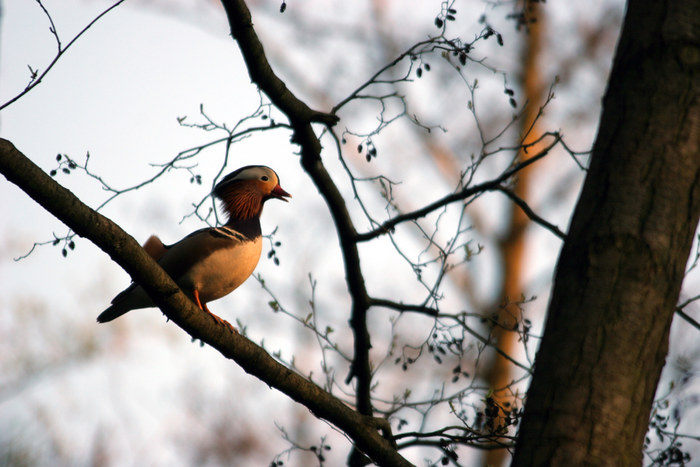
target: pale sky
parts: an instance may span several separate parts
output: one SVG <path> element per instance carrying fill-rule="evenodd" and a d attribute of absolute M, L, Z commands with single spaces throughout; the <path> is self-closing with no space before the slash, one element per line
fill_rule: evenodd
<path fill-rule="evenodd" d="M 28 258 L 15 262 L 36 243 L 66 234 L 66 228 L 13 185 L 0 178 L 0 407 L 0 453 L 28 447 L 35 461 L 44 465 L 85 465 L 104 456 L 119 465 L 202 465 L 192 444 L 205 452 L 219 436 L 224 444 L 245 443 L 246 434 L 263 434 L 264 450 L 253 444 L 248 465 L 269 465 L 274 455 L 288 448 L 275 423 L 309 444 L 326 434 L 336 448 L 328 453 L 331 464 L 343 462 L 348 444 L 324 422 L 315 422 L 307 411 L 246 374 L 211 349 L 190 343 L 188 336 L 154 309 L 135 311 L 112 323 L 97 326 L 95 318 L 130 280 L 101 250 L 76 237 L 76 249 L 63 259 L 60 246 L 40 246 Z M 166 162 L 183 150 L 224 136 L 220 133 L 181 127 L 176 118 L 187 116 L 187 122 L 201 122 L 200 103 L 213 120 L 231 125 L 255 111 L 259 102 L 219 6 L 194 6 L 186 0 L 171 4 L 127 1 L 96 24 L 65 55 L 39 86 L 0 114 L 0 134 L 48 172 L 57 167 L 56 154 L 67 154 L 81 164 L 90 152 L 89 168 L 114 187 L 125 188 L 146 179 L 158 170 L 149 164 Z M 318 282 L 315 293 L 321 328 L 332 326 L 344 353 L 351 354 L 346 291 L 337 242 L 325 205 L 299 166 L 286 130 L 256 134 L 234 145 L 226 173 L 246 164 L 268 164 L 278 172 L 283 188 L 294 195 L 290 204 L 269 202 L 261 219 L 265 234 L 277 227 L 279 267 L 265 257 L 270 244 L 266 243 L 258 270 L 283 304 L 302 317 L 309 313 L 310 275 Z M 168 172 L 160 182 L 119 198 L 101 211 L 142 242 L 154 232 L 170 244 L 205 224 L 192 217 L 180 222 L 207 193 L 225 154 L 222 144 L 203 153 L 192 170 L 204 178 L 204 185 L 191 184 L 187 170 Z M 241 319 L 252 339 L 318 376 L 320 358 L 313 335 L 288 318 L 269 309 L 270 298 L 252 277 L 244 286 L 209 307 L 230 322 Z M 43 71 L 57 49 L 46 17 L 34 0 L 4 0 L 0 34 L 0 101 L 4 102 L 27 85 L 30 67 Z M 297 92 L 309 96 L 335 74 L 343 95 L 363 82 L 347 72 L 363 60 L 329 38 L 319 44 L 319 56 L 287 45 L 283 28 L 275 29 L 275 16 L 269 11 L 256 17 L 261 37 L 283 76 L 294 76 L 296 69 L 283 63 L 302 64 L 311 86 Z M 396 192 L 410 203 L 434 200 L 451 189 L 432 167 L 411 171 L 413 154 L 395 159 L 381 157 L 407 141 L 389 133 L 376 161 L 361 167 L 371 174 L 381 171 L 405 181 Z M 405 262 L 376 260 L 393 247 L 386 239 L 361 248 L 369 285 L 375 295 L 416 301 L 421 295 Z M 46 0 L 63 44 L 110 3 L 86 0 Z M 563 106 L 551 108 L 551 118 L 599 103 L 604 83 L 599 69 L 581 69 L 573 84 L 561 90 Z M 530 280 L 539 299 L 533 311 L 546 307 L 548 281 L 560 242 L 540 230 L 532 245 Z M 563 51 L 576 52 L 571 22 L 596 21 L 606 2 L 591 2 L 591 16 L 572 17 L 571 9 L 548 1 L 558 20 L 551 25 Z M 108 197 L 97 182 L 78 172 L 56 178 L 94 208 Z M 323 11 L 292 1 L 287 14 L 312 21 L 325 14 L 337 22 L 354 20 L 352 8 Z M 584 150 L 595 135 L 595 121 L 582 117 L 562 129 Z M 486 291 L 499 273 L 491 249 L 487 248 L 477 264 L 476 284 Z M 375 360 L 390 346 L 388 311 L 374 313 Z M 439 117 L 450 97 L 435 98 L 418 82 L 419 108 L 429 117 Z M 409 316 L 396 324 L 411 339 L 432 326 L 431 320 Z M 325 159 L 348 200 L 353 196 L 330 144 Z M 543 213 L 565 231 L 569 211 L 549 207 L 543 200 Z M 676 333 L 680 355 L 693 361 L 682 348 L 698 336 L 684 331 Z M 562 156 L 548 167 L 558 174 L 571 172 L 572 163 Z M 484 91 L 502 95 L 502 78 L 483 82 Z M 513 50 L 506 47 L 493 61 L 505 67 Z M 422 40 L 426 33 L 405 28 L 405 40 Z M 448 294 L 443 304 L 456 309 L 468 306 Z M 356 205 L 350 204 L 360 229 L 368 227 Z M 698 397 L 697 381 L 680 398 Z M 497 232 L 500 221 L 496 215 L 483 217 Z M 483 213 L 502 213 L 502 204 L 492 203 Z M 398 237 L 408 249 L 417 245 L 412 237 Z M 574 190 L 562 196 L 565 205 L 575 202 Z M 397 8 L 392 15 L 411 14 L 410 8 Z M 339 381 L 347 369 L 336 361 Z M 375 124 L 373 120 L 348 121 L 352 124 Z M 448 137 L 461 129 L 449 128 Z"/>

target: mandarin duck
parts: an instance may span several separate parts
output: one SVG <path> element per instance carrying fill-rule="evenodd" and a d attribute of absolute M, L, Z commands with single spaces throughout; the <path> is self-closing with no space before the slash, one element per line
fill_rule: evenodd
<path fill-rule="evenodd" d="M 252 274 L 261 256 L 262 244 L 260 217 L 265 201 L 273 198 L 285 201 L 292 196 L 280 187 L 278 175 L 267 166 L 245 166 L 224 177 L 215 187 L 212 194 L 222 202 L 222 208 L 229 217 L 225 225 L 197 230 L 173 245 L 164 245 L 157 236 L 151 236 L 144 245 L 145 249 L 195 303 L 199 308 L 211 314 L 218 321 L 222 320 L 208 310 L 207 303 L 225 296 L 237 288 Z M 155 306 L 143 288 L 133 282 L 129 287 L 120 293 L 112 300 L 111 305 L 96 318 L 99 323 L 109 322 L 131 310 Z"/>

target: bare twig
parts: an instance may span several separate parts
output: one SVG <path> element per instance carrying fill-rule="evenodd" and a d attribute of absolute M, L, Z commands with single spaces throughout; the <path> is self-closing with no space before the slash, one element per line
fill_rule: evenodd
<path fill-rule="evenodd" d="M 119 0 L 99 14 L 92 20 L 75 36 L 63 48 L 52 18 L 40 0 L 36 0 L 48 18 L 51 25 L 50 30 L 57 43 L 58 50 L 56 55 L 43 72 L 39 74 L 36 70 L 32 70 L 32 75 L 30 81 L 23 91 L 1 105 L 0 106 L 0 111 L 7 107 L 25 95 L 38 85 L 51 70 L 59 60 L 82 35 L 86 32 L 98 21 L 108 13 L 126 0 Z"/>
<path fill-rule="evenodd" d="M 380 227 L 368 232 L 357 235 L 357 241 L 362 242 L 367 241 L 390 232 L 398 225 L 404 222 L 414 220 L 425 216 L 451 203 L 465 199 L 489 191 L 499 190 L 502 183 L 504 183 L 519 171 L 548 155 L 552 148 L 556 146 L 560 140 L 560 136 L 555 134 L 554 141 L 547 146 L 536 155 L 524 161 L 517 164 L 504 172 L 492 180 L 468 187 L 446 196 L 415 211 L 397 216 L 384 222 Z"/>

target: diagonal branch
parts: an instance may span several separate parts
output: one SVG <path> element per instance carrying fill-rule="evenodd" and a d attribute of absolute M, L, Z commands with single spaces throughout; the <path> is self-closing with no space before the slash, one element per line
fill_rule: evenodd
<path fill-rule="evenodd" d="M 698 330 L 700 330 L 700 323 L 691 317 L 686 313 L 679 307 L 677 307 L 675 311 L 675 312 L 685 320 L 691 325 Z"/>
<path fill-rule="evenodd" d="M 338 116 L 313 110 L 300 100 L 287 88 L 285 84 L 273 71 L 266 57 L 263 46 L 254 29 L 250 12 L 247 6 L 243 0 L 222 0 L 228 19 L 233 38 L 237 41 L 245 62 L 250 78 L 290 120 L 293 125 L 297 123 L 304 124 L 315 122 L 333 125 L 338 122 Z"/>
<path fill-rule="evenodd" d="M 562 240 L 565 240 L 566 234 L 560 230 L 557 226 L 549 222 L 534 212 L 530 206 L 521 198 L 511 190 L 503 186 L 498 186 L 497 190 L 505 194 L 514 203 L 520 207 L 524 214 L 534 222 L 541 225 Z"/>
<path fill-rule="evenodd" d="M 685 307 L 696 301 L 700 298 L 700 294 L 690 298 L 677 305 L 676 309 L 676 313 L 698 330 L 700 330 L 700 323 L 688 315 L 684 310 Z"/>
<path fill-rule="evenodd" d="M 143 287 L 165 315 L 193 337 L 212 346 L 224 356 L 236 362 L 246 371 L 305 406 L 318 417 L 329 421 L 348 435 L 358 447 L 379 465 L 411 466 L 396 450 L 392 443 L 380 435 L 378 429 L 386 429 L 387 422 L 360 414 L 326 391 L 275 361 L 265 350 L 228 327 L 216 324 L 211 317 L 197 308 L 162 269 L 139 245 L 136 241 L 113 222 L 84 204 L 68 190 L 60 185 L 6 140 L 0 138 L 0 173 L 24 191 L 40 205 L 81 236 L 87 238 L 106 253 L 126 271 Z"/>
<path fill-rule="evenodd" d="M 373 413 L 370 394 L 371 384 L 371 369 L 369 357 L 370 337 L 367 327 L 367 313 L 369 306 L 369 300 L 360 263 L 357 241 L 357 233 L 342 195 L 328 173 L 321 159 L 321 144 L 310 123 L 319 122 L 331 126 L 339 120 L 337 116 L 312 110 L 289 90 L 281 79 L 275 75 L 265 55 L 263 47 L 253 27 L 250 11 L 243 0 L 221 0 L 229 21 L 232 35 L 239 45 L 251 79 L 288 118 L 294 130 L 293 141 L 301 147 L 301 164 L 314 183 L 326 202 L 335 224 L 344 260 L 347 285 L 352 301 L 352 308 L 350 322 L 354 335 L 354 357 L 347 383 L 355 376 L 357 383 L 357 408 L 360 413 L 369 416 Z"/>
<path fill-rule="evenodd" d="M 521 170 L 546 156 L 562 139 L 557 133 L 555 139 L 538 154 L 528 159 L 513 166 L 494 179 L 475 185 L 466 187 L 459 191 L 452 193 L 421 208 L 412 212 L 399 215 L 382 223 L 379 227 L 370 231 L 357 235 L 357 242 L 363 242 L 368 241 L 390 232 L 398 225 L 404 222 L 419 219 L 451 203 L 458 201 L 490 191 L 501 190 L 501 185 Z"/>

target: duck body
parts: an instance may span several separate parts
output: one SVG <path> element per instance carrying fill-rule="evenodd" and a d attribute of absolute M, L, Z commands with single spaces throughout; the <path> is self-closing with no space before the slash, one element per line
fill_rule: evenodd
<path fill-rule="evenodd" d="M 229 214 L 229 220 L 225 225 L 197 230 L 173 245 L 164 245 L 155 235 L 149 238 L 144 248 L 174 280 L 178 285 L 201 309 L 210 313 L 206 304 L 229 294 L 243 283 L 253 272 L 258 263 L 262 250 L 262 241 L 260 219 L 263 204 L 267 199 L 276 198 L 286 201 L 285 197 L 291 196 L 280 187 L 276 173 L 265 166 L 248 166 L 234 172 L 223 179 L 214 189 L 214 195 L 222 200 L 224 210 Z M 143 288 L 133 283 L 112 300 L 112 305 L 98 316 L 97 322 L 108 322 L 131 310 L 155 306 Z"/>
<path fill-rule="evenodd" d="M 202 233 L 198 233 L 194 238 L 186 237 L 183 242 L 190 240 L 194 245 L 198 242 L 196 237 L 205 235 L 216 237 L 208 242 L 210 247 L 206 257 L 193 263 L 192 267 L 183 272 L 177 283 L 185 290 L 198 290 L 200 299 L 204 303 L 216 300 L 230 293 L 243 283 L 253 272 L 259 261 L 262 250 L 262 239 L 261 235 L 251 238 L 243 237 L 235 231 L 226 227 L 215 229 L 205 229 Z M 165 264 L 169 259 L 166 254 L 163 259 Z"/>

